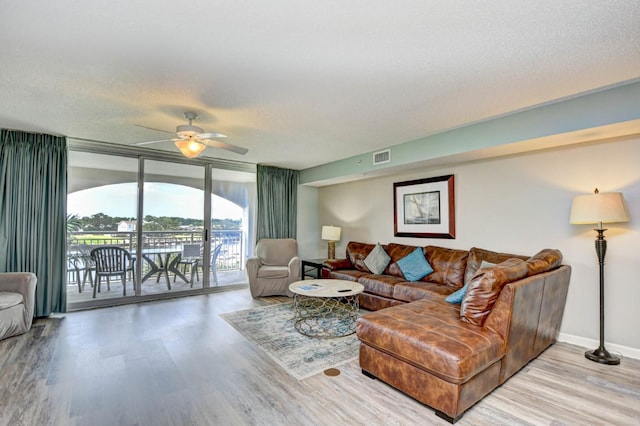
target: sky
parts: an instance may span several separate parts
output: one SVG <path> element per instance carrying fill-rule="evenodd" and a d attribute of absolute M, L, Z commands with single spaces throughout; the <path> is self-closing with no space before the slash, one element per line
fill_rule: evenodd
<path fill-rule="evenodd" d="M 136 183 L 125 183 L 103 186 L 75 192 L 68 195 L 67 202 L 68 215 L 76 214 L 81 217 L 91 216 L 96 213 L 102 213 L 114 217 L 136 217 L 136 210 L 137 194 Z M 194 188 L 172 184 L 160 183 L 145 183 L 144 215 L 176 217 L 201 219 L 203 215 L 204 200 L 202 191 Z M 243 213 L 242 208 L 224 198 L 214 195 L 212 201 L 212 217 L 218 219 L 242 219 Z"/>

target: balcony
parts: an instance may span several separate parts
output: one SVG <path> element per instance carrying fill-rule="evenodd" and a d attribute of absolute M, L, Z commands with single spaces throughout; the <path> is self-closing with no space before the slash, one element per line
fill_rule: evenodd
<path fill-rule="evenodd" d="M 99 291 L 93 299 L 93 290 L 91 282 L 95 280 L 95 272 L 91 270 L 91 260 L 89 254 L 93 248 L 101 246 L 116 246 L 126 249 L 135 258 L 137 245 L 137 232 L 111 232 L 99 234 L 95 232 L 69 232 L 67 236 L 67 301 L 71 308 L 75 304 L 123 297 L 122 283 L 120 277 L 112 277 L 108 283 L 104 277 Z M 142 245 L 143 257 L 141 262 L 135 259 L 135 268 L 142 266 L 142 277 L 153 271 L 152 262 L 167 269 L 167 273 L 154 273 L 140 284 L 140 296 L 148 296 L 194 290 L 203 288 L 204 279 L 201 268 L 194 276 L 193 283 L 185 281 L 183 277 L 191 279 L 190 265 L 175 265 L 175 269 L 185 272 L 182 277 L 165 267 L 165 262 L 170 263 L 181 255 L 183 244 L 203 244 L 202 231 L 149 231 L 142 234 Z M 217 256 L 211 260 L 209 283 L 210 287 L 221 287 L 240 284 L 246 284 L 247 280 L 244 268 L 244 259 L 243 232 L 239 230 L 214 230 L 211 236 L 211 253 L 215 253 L 215 248 L 220 246 Z M 127 275 L 126 279 L 127 297 L 135 295 L 134 286 L 134 276 Z"/>

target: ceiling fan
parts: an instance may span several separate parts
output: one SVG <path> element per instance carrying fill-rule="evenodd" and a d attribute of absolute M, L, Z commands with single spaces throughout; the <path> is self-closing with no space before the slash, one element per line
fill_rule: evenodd
<path fill-rule="evenodd" d="M 208 146 L 222 149 L 243 155 L 247 153 L 248 149 L 211 139 L 214 138 L 226 138 L 227 136 L 221 133 L 211 132 L 205 133 L 202 128 L 193 125 L 192 122 L 199 116 L 193 112 L 185 112 L 184 115 L 189 123 L 184 125 L 178 125 L 175 132 L 168 131 L 135 124 L 136 126 L 149 129 L 177 135 L 177 138 L 140 142 L 132 145 L 144 145 L 169 141 L 174 141 L 176 145 L 183 155 L 188 158 L 194 158 L 201 154 Z"/>

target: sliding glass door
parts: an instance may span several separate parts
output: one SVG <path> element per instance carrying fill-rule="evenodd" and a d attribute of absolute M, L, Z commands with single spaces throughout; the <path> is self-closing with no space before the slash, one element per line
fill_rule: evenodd
<path fill-rule="evenodd" d="M 71 151 L 69 157 L 69 193 L 67 203 L 67 299 L 69 307 L 77 303 L 131 296 L 136 294 L 134 274 L 130 271 L 123 275 L 108 275 L 106 267 L 98 270 L 92 251 L 100 247 L 118 247 L 125 251 L 130 263 L 134 266 L 137 247 L 136 225 L 138 197 L 137 192 L 138 160 L 109 155 L 95 154 Z"/>
<path fill-rule="evenodd" d="M 244 269 L 248 248 L 255 243 L 250 236 L 253 231 L 252 221 L 255 195 L 255 172 L 247 170 L 225 170 L 206 163 L 191 164 L 141 156 L 134 157 L 70 150 L 69 165 L 67 276 L 68 310 L 182 295 L 227 288 L 248 283 Z M 114 245 L 127 251 L 134 271 L 103 278 L 99 288 L 94 289 L 99 272 L 91 253 L 94 248 Z"/>
<path fill-rule="evenodd" d="M 202 288 L 207 279 L 203 272 L 206 243 L 205 213 L 204 209 L 206 193 L 204 189 L 205 167 L 160 161 L 146 160 L 144 164 L 144 175 L 142 241 L 141 253 L 142 263 L 141 294 L 183 291 Z"/>

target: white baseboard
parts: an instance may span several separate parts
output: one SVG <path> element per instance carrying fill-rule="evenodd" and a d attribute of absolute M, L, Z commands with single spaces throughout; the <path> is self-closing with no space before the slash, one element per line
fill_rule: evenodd
<path fill-rule="evenodd" d="M 573 335 L 564 333 L 559 333 L 558 341 L 576 345 L 583 347 L 586 349 L 593 349 L 598 348 L 599 344 L 598 340 L 591 339 Z M 624 357 L 640 359 L 640 349 L 609 343 L 605 343 L 606 349 L 613 354 L 620 354 Z"/>

